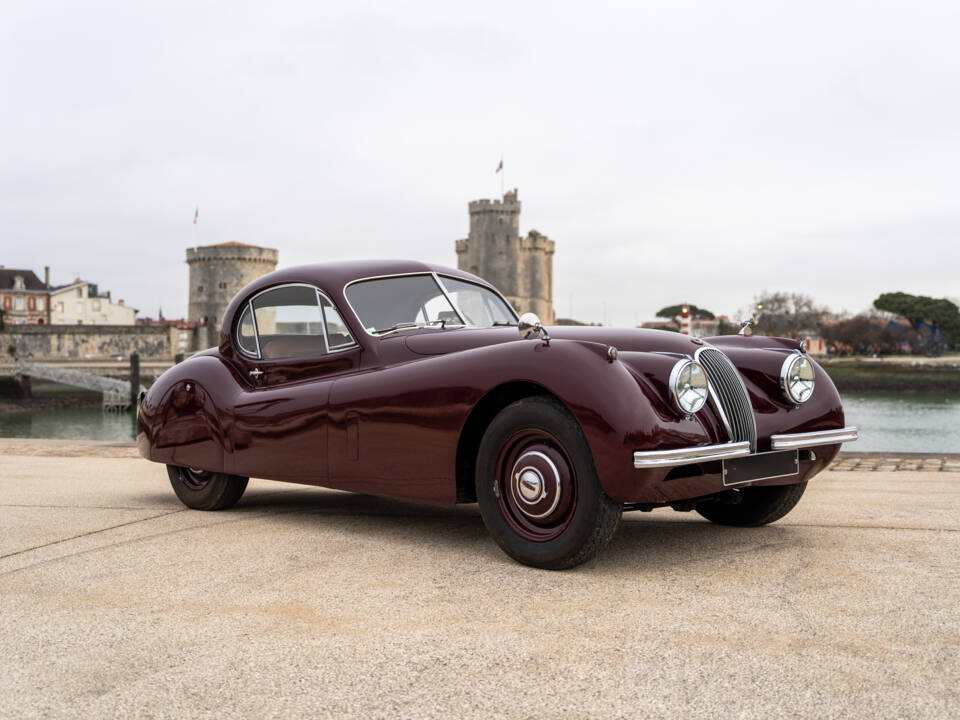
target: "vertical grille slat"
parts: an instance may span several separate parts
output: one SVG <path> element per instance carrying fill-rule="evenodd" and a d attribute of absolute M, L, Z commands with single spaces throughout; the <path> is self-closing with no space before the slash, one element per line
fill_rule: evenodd
<path fill-rule="evenodd" d="M 756 452 L 757 436 L 755 420 L 748 394 L 737 369 L 725 354 L 714 348 L 704 348 L 697 353 L 697 360 L 704 367 L 715 395 L 714 401 L 719 405 L 719 409 L 726 418 L 732 441 L 736 442 L 749 441 L 752 451 Z"/>

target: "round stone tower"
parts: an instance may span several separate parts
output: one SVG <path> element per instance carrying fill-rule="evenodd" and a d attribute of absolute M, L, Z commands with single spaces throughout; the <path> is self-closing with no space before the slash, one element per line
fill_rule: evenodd
<path fill-rule="evenodd" d="M 481 277 L 497 287 L 519 312 L 534 311 L 546 325 L 552 323 L 555 316 L 552 299 L 552 271 L 555 242 L 532 229 L 528 237 L 520 237 L 519 220 L 521 206 L 516 189 L 505 193 L 502 200 L 477 200 L 469 203 L 470 230 L 468 238 L 456 241 L 455 245 L 458 258 L 458 267 Z"/>
<path fill-rule="evenodd" d="M 201 349 L 218 344 L 221 324 L 226 307 L 240 289 L 253 280 L 275 269 L 278 261 L 278 253 L 276 249 L 261 247 L 235 242 L 228 242 L 220 244 L 187 249 L 186 260 L 189 266 L 189 299 L 188 320 L 199 323 L 195 340 L 195 347 Z"/>

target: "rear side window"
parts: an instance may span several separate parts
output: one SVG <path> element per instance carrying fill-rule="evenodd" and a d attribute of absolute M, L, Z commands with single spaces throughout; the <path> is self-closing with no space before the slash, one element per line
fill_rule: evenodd
<path fill-rule="evenodd" d="M 249 303 L 241 315 L 238 325 L 237 332 L 237 343 L 242 352 L 248 355 L 254 356 L 258 356 L 258 351 L 252 315 Z"/>
<path fill-rule="evenodd" d="M 247 356 L 263 359 L 304 358 L 323 356 L 331 351 L 354 345 L 352 337 L 330 301 L 314 287 L 305 285 L 288 285 L 262 292 L 250 301 L 238 320 L 235 333 L 238 349 Z"/>

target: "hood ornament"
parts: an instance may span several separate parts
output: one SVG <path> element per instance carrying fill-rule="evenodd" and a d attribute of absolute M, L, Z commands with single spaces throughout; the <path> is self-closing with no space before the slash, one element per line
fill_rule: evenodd
<path fill-rule="evenodd" d="M 518 322 L 518 330 L 520 334 L 524 339 L 528 339 L 541 337 L 546 345 L 550 344 L 550 338 L 549 334 L 537 315 L 531 312 L 527 312 L 520 315 Z"/>

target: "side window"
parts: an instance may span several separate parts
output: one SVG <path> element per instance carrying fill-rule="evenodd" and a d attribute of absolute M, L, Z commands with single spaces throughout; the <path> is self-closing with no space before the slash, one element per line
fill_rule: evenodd
<path fill-rule="evenodd" d="M 322 315 L 315 288 L 305 286 L 286 286 L 267 291 L 256 297 L 252 302 L 255 325 L 261 357 L 267 359 L 314 357 L 326 354 Z"/>
<path fill-rule="evenodd" d="M 328 346 L 331 351 L 353 345 L 354 341 L 340 315 L 330 302 L 325 296 L 321 296 L 321 304 L 326 325 Z"/>
<path fill-rule="evenodd" d="M 240 351 L 253 358 L 272 359 L 318 357 L 356 344 L 335 306 L 313 286 L 281 286 L 264 292 L 254 298 L 241 313 L 235 328 L 235 342 Z"/>

